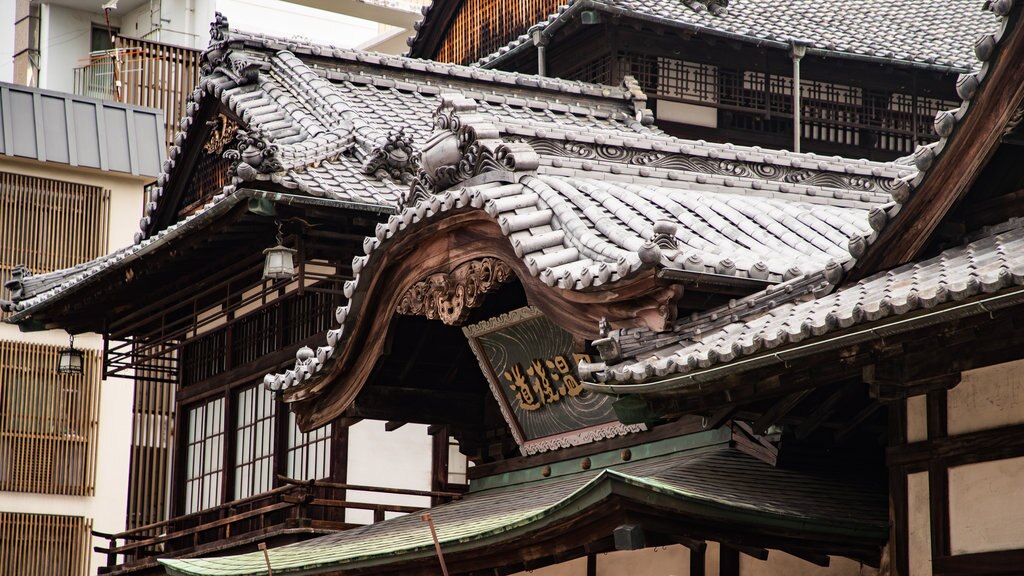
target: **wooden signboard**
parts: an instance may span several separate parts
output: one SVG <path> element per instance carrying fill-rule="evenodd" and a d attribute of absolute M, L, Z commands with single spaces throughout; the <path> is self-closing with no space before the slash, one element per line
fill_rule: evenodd
<path fill-rule="evenodd" d="M 524 454 L 530 454 L 587 443 L 645 429 L 642 425 L 622 425 L 616 418 L 612 409 L 613 397 L 583 390 L 576 367 L 580 359 L 591 360 L 587 355 L 573 353 L 572 336 L 550 321 L 536 308 L 527 306 L 463 329 L 489 383 L 503 414 Z"/>

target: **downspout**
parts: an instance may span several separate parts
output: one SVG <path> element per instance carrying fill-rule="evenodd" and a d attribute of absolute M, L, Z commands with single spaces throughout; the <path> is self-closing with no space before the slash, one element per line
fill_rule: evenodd
<path fill-rule="evenodd" d="M 537 75 L 542 76 L 542 77 L 547 75 L 546 64 L 546 47 L 549 42 L 549 38 L 543 29 L 536 29 L 531 34 L 532 42 L 537 50 Z"/>
<path fill-rule="evenodd" d="M 805 56 L 807 46 L 791 38 L 790 43 L 791 47 L 790 54 L 793 63 L 792 84 L 793 112 L 793 150 L 796 154 L 801 152 L 801 92 L 800 65 L 801 59 Z"/>

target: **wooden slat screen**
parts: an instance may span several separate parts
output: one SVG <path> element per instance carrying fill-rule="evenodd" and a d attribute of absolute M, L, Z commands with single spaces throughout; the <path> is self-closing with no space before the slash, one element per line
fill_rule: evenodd
<path fill-rule="evenodd" d="M 44 273 L 64 268 L 93 259 L 107 253 L 110 205 L 110 191 L 99 187 L 64 181 L 0 172 L 0 222 L 11 223 L 0 228 L 0 286 L 10 279 L 12 270 L 20 263 L 34 273 Z"/>
<path fill-rule="evenodd" d="M 122 102 L 136 105 L 159 108 L 164 111 L 167 145 L 171 144 L 179 129 L 178 125 L 184 113 L 186 98 L 195 89 L 200 73 L 199 50 L 133 38 L 117 36 L 115 46 L 120 52 L 122 60 Z"/>
<path fill-rule="evenodd" d="M 83 374 L 78 376 L 56 374 L 60 347 L 19 342 L 0 341 L 0 490 L 70 495 L 94 495 L 100 391 L 101 354 L 96 351 L 84 350 Z"/>
<path fill-rule="evenodd" d="M 525 33 L 530 27 L 553 13 L 564 0 L 520 0 L 513 2 L 502 0 L 466 0 L 459 9 L 438 50 L 435 60 L 460 64 L 468 64 L 496 51 L 510 41 Z"/>
<path fill-rule="evenodd" d="M 173 444 L 174 426 L 174 385 L 168 382 L 145 377 L 151 373 L 174 368 L 174 351 L 155 354 L 153 358 L 141 364 L 137 370 L 135 384 L 133 437 L 129 476 L 129 492 L 126 527 L 131 529 L 167 520 L 168 489 L 170 462 L 170 448 Z"/>
<path fill-rule="evenodd" d="M 90 553 L 92 520 L 83 517 L 0 512 L 0 574 L 26 576 L 85 576 L 90 574 Z"/>

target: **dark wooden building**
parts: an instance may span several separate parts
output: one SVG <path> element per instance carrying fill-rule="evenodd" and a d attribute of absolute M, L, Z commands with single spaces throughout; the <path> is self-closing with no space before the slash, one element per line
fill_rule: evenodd
<path fill-rule="evenodd" d="M 789 149 L 887 161 L 911 153 L 918 144 L 937 140 L 931 124 L 936 112 L 957 106 L 956 77 L 977 65 L 972 53 L 975 38 L 994 29 L 994 18 L 970 0 L 932 1 L 901 0 L 885 2 L 738 0 L 631 0 L 627 2 L 578 0 L 437 0 L 430 5 L 410 42 L 410 56 L 615 85 L 627 75 L 633 75 L 650 98 L 650 106 L 664 130 L 678 137 Z M 794 128 L 794 111 L 799 108 L 799 128 Z M 793 84 L 800 84 L 799 99 L 794 98 Z"/>
<path fill-rule="evenodd" d="M 978 71 L 959 78 L 959 106 L 934 118 L 938 142 L 917 148 L 910 162 L 874 162 L 679 139 L 651 124 L 645 94 L 631 76 L 615 87 L 359 53 L 227 31 L 224 22 L 203 60 L 207 68 L 134 246 L 74 270 L 19 279 L 8 307 L 23 325 L 100 331 L 107 336 L 106 367 L 176 384 L 175 515 L 142 540 L 118 534 L 111 571 L 165 568 L 170 574 L 437 574 L 440 560 L 452 574 L 507 574 L 543 568 L 555 574 L 645 573 L 718 574 L 1014 574 L 1021 565 L 1024 469 L 1018 428 L 1024 424 L 1017 335 L 1021 282 L 1020 127 L 1024 97 L 1024 9 L 1005 0 L 986 4 L 994 32 L 977 41 Z M 342 458 L 346 426 L 360 418 L 429 424 L 436 438 L 430 519 L 378 504 L 374 523 L 355 527 L 338 511 L 355 505 L 335 463 L 324 481 L 300 476 L 286 456 L 331 436 L 328 464 Z M 254 498 L 235 499 L 255 460 L 238 439 L 269 417 L 277 427 L 269 485 L 250 484 Z M 468 492 L 456 494 L 445 468 L 450 437 L 470 463 Z M 273 279 L 264 248 L 294 249 L 295 271 Z M 229 162 L 232 180 L 225 188 L 203 187 L 203 163 Z M 199 446 L 220 446 L 220 468 L 193 457 Z M 274 395 L 270 416 L 246 396 Z M 221 492 L 217 506 L 203 499 L 208 485 Z M 201 512 L 185 515 L 195 494 Z"/>

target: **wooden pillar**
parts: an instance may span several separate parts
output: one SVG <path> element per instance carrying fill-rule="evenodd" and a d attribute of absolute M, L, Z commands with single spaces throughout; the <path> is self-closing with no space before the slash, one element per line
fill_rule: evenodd
<path fill-rule="evenodd" d="M 739 576 L 740 572 L 739 552 L 735 549 L 731 548 L 724 544 L 720 544 L 720 551 L 719 572 L 720 576 Z"/>
<path fill-rule="evenodd" d="M 951 555 L 949 517 L 948 467 L 944 462 L 933 461 L 928 466 L 929 490 L 929 506 L 931 530 L 931 551 L 933 560 Z M 927 399 L 928 411 L 928 440 L 933 441 L 947 437 L 947 391 L 942 389 L 928 393 Z"/>
<path fill-rule="evenodd" d="M 703 546 L 695 548 L 689 548 L 689 576 L 705 576 L 706 564 L 706 547 Z"/>

